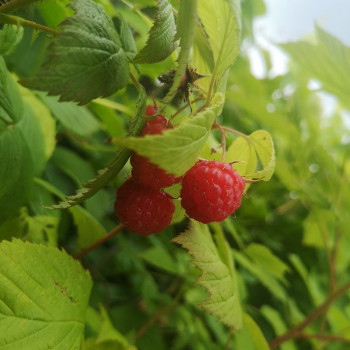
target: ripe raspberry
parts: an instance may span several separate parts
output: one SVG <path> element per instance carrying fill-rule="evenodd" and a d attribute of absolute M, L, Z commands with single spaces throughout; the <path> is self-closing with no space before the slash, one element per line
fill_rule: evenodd
<path fill-rule="evenodd" d="M 230 215 L 240 206 L 243 193 L 245 187 L 245 183 L 242 177 L 234 170 L 230 164 L 217 161 L 199 161 L 185 174 L 182 181 L 181 198 L 181 203 L 188 216 L 203 223 L 218 222 L 222 221 Z"/>
<path fill-rule="evenodd" d="M 147 236 L 154 233 L 158 233 L 168 226 L 171 222 L 172 216 L 175 210 L 175 205 L 168 194 L 161 190 L 153 190 L 142 186 L 133 181 L 133 178 L 129 178 L 118 190 L 114 206 L 115 212 L 119 219 L 129 231 L 137 233 L 143 236 Z"/>
<path fill-rule="evenodd" d="M 157 108 L 156 107 L 151 105 L 147 105 L 146 108 L 145 112 L 146 116 L 152 116 L 156 114 L 157 110 Z"/>
<path fill-rule="evenodd" d="M 132 176 L 136 182 L 145 186 L 155 189 L 163 188 L 168 187 L 172 185 L 181 181 L 181 177 L 175 177 L 174 175 L 166 173 L 165 171 L 149 161 L 146 157 L 141 156 L 136 153 L 133 153 L 130 160 L 132 167 Z M 151 120 L 146 122 L 143 130 L 141 135 L 143 136 L 149 134 L 161 134 L 167 127 L 168 121 L 163 115 L 159 115 Z"/>

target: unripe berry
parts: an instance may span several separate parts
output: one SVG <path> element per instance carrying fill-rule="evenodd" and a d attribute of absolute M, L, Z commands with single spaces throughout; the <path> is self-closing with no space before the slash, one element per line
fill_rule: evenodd
<path fill-rule="evenodd" d="M 181 204 L 189 217 L 206 224 L 212 222 L 219 222 L 224 220 L 236 210 L 240 205 L 245 186 L 245 181 L 232 167 L 229 163 L 214 161 L 198 161 L 184 176 L 182 181 L 181 198 Z"/>
<path fill-rule="evenodd" d="M 159 189 L 157 190 L 153 190 L 140 185 L 133 180 L 133 178 L 130 178 L 118 189 L 114 206 L 116 215 L 129 231 L 139 234 L 143 236 L 147 236 L 151 234 L 158 233 L 167 227 L 171 222 L 173 214 L 175 210 L 175 206 L 170 196 L 165 192 Z"/>

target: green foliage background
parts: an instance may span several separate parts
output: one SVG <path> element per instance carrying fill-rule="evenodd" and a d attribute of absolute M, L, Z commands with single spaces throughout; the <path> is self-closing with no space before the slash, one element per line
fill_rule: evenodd
<path fill-rule="evenodd" d="M 49 90 L 58 84 L 39 68 L 46 59 L 52 37 L 26 28 L 6 25 L 1 32 L 0 87 L 8 93 L 0 95 L 0 309 L 0 350 L 25 349 L 27 343 L 36 349 L 55 343 L 57 349 L 162 349 L 240 349 L 269 349 L 268 343 L 304 320 L 340 287 L 349 282 L 350 216 L 350 191 L 349 130 L 341 116 L 349 107 L 350 48 L 320 28 L 315 27 L 315 41 L 290 43 L 280 46 L 290 57 L 289 71 L 283 76 L 258 79 L 251 74 L 251 63 L 243 50 L 230 68 L 239 48 L 237 30 L 222 34 L 215 18 L 220 18 L 230 28 L 243 27 L 240 45 L 254 46 L 252 20 L 266 11 L 262 0 L 242 1 L 240 11 L 235 1 L 198 1 L 198 10 L 209 39 L 199 30 L 187 36 L 185 23 L 180 23 L 176 34 L 173 14 L 167 1 L 159 1 L 160 14 L 156 9 L 157 1 L 100 1 L 108 15 L 117 17 L 116 29 L 107 34 L 120 43 L 111 50 L 122 72 L 116 70 L 96 96 L 90 88 L 83 96 L 62 95 L 74 87 L 74 81 L 67 81 L 56 90 Z M 196 119 L 188 119 L 189 109 L 179 114 L 173 121 L 193 136 L 201 128 L 196 138 L 204 140 L 197 149 L 191 148 L 192 138 L 178 155 L 183 171 L 188 169 L 197 157 L 219 157 L 209 152 L 220 144 L 220 133 L 208 131 L 216 113 L 220 123 L 252 137 L 252 145 L 248 147 L 243 137 L 227 133 L 227 160 L 245 160 L 234 165 L 242 175 L 257 178 L 256 167 L 265 181 L 272 175 L 271 152 L 264 153 L 261 138 L 267 131 L 272 137 L 276 151 L 275 173 L 270 180 L 251 184 L 239 210 L 222 224 L 205 225 L 190 223 L 178 206 L 172 225 L 160 234 L 146 238 L 124 231 L 87 255 L 81 262 L 88 273 L 70 257 L 103 237 L 119 223 L 112 210 L 116 189 L 121 185 L 130 171 L 129 163 L 123 166 L 131 152 L 122 145 L 145 153 L 156 160 L 160 153 L 152 153 L 155 145 L 166 153 L 166 146 L 176 144 L 175 131 L 151 144 L 145 139 L 125 138 L 129 131 L 136 136 L 142 126 L 139 122 L 130 123 L 134 115 L 142 115 L 145 102 L 152 104 L 151 93 L 160 101 L 167 92 L 156 83 L 156 77 L 179 65 L 185 70 L 187 57 L 200 74 L 215 72 L 219 78 L 211 87 L 210 76 L 197 81 L 201 89 L 217 91 L 213 104 Z M 318 318 L 281 345 L 282 350 L 305 349 L 346 349 L 350 340 L 350 312 L 348 296 L 344 295 L 326 307 Z M 15 13 L 19 16 L 58 29 L 58 24 L 73 12 L 66 2 L 49 0 Z M 27 89 L 17 83 L 18 77 L 27 87 L 39 87 L 30 80 L 38 74 L 46 74 L 44 84 L 49 91 L 82 104 L 94 98 L 88 105 L 80 106 L 73 102 L 58 102 L 58 98 Z M 97 180 L 104 187 L 86 201 L 83 185 L 95 177 L 99 169 L 105 169 L 109 181 Z M 337 106 L 332 115 L 325 117 L 321 97 L 325 92 L 336 97 Z M 66 210 L 47 209 L 75 193 L 77 189 L 82 189 L 72 201 L 81 203 Z M 47 302 L 48 312 L 18 309 L 28 298 L 40 306 Z M 22 324 L 28 334 L 28 343 L 15 342 L 24 334 L 7 331 Z M 128 79 L 129 68 L 146 89 L 138 91 Z M 165 156 L 158 161 L 165 167 L 181 172 L 170 157 Z M 180 4 L 191 14 L 191 5 L 185 1 L 170 1 L 177 10 Z M 163 111 L 168 118 L 180 108 L 170 103 Z M 40 288 L 50 279 L 37 280 L 37 274 L 53 277 L 43 293 Z M 154 17 L 169 29 L 167 33 L 152 25 Z M 217 37 L 235 42 L 234 50 L 229 50 Z M 310 78 L 321 82 L 320 90 L 309 89 Z M 258 47 L 268 68 L 270 64 L 269 53 Z M 109 47 L 94 31 L 94 44 Z M 51 63 L 58 69 L 66 69 L 56 57 Z M 160 47 L 156 39 L 160 34 L 167 37 Z M 137 67 L 126 64 L 136 55 Z M 73 57 L 81 64 L 81 54 L 73 51 Z M 225 97 L 225 106 L 214 103 Z M 220 44 L 225 50 L 209 50 Z M 46 327 L 53 322 L 60 324 L 57 328 Z M 83 81 L 84 88 L 90 87 L 91 81 Z M 40 257 L 41 265 L 34 259 L 35 254 Z M 225 17 L 232 10 L 236 17 Z M 178 187 L 170 189 L 176 195 Z M 68 253 L 52 247 L 64 248 Z"/>

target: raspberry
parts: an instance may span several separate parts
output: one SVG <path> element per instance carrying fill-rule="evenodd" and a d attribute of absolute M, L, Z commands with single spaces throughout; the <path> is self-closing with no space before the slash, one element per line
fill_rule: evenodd
<path fill-rule="evenodd" d="M 240 206 L 243 193 L 245 187 L 245 183 L 242 177 L 234 170 L 230 164 L 217 161 L 198 161 L 184 176 L 182 181 L 181 198 L 181 204 L 188 216 L 203 223 L 218 222 L 222 221 L 230 215 Z"/>
<path fill-rule="evenodd" d="M 147 236 L 154 233 L 158 233 L 168 226 L 172 220 L 172 216 L 175 210 L 175 206 L 170 196 L 162 190 L 153 190 L 142 186 L 136 183 L 133 178 L 129 178 L 118 190 L 114 206 L 115 212 L 119 219 L 129 231 L 139 234 L 143 236 Z"/>
<path fill-rule="evenodd" d="M 145 112 L 146 116 L 152 116 L 156 114 L 157 110 L 157 108 L 156 107 L 151 105 L 147 105 L 146 108 Z"/>
<path fill-rule="evenodd" d="M 174 175 L 166 173 L 165 171 L 149 161 L 146 157 L 141 156 L 136 153 L 133 153 L 130 160 L 132 167 L 132 176 L 136 182 L 145 186 L 155 189 L 157 189 L 171 186 L 172 185 L 181 181 L 181 177 L 175 177 Z M 141 135 L 143 136 L 149 134 L 161 134 L 167 127 L 168 121 L 163 115 L 159 115 L 150 121 L 146 121 L 144 128 Z"/>

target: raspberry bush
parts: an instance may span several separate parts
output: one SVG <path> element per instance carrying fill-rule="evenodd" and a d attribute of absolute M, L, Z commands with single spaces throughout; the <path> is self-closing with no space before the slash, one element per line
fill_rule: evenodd
<path fill-rule="evenodd" d="M 350 287 L 348 255 L 349 197 L 348 126 L 342 122 L 347 115 L 349 47 L 317 26 L 312 42 L 295 42 L 279 46 L 293 58 L 290 71 L 275 77 L 274 58 L 259 47 L 252 20 L 265 12 L 264 1 L 214 0 L 146 0 L 142 1 L 80 0 L 0 0 L 0 235 L 0 349 L 13 350 L 79 350 L 125 349 L 156 350 L 238 349 L 261 350 L 282 348 L 339 350 L 347 348 L 349 317 L 346 294 Z M 253 74 L 251 53 L 256 51 L 265 62 L 266 75 L 257 79 Z M 324 92 L 334 95 L 335 110 L 322 113 Z M 278 168 L 274 177 L 275 155 L 273 137 L 278 151 Z M 314 90 L 314 79 L 322 84 Z"/>

